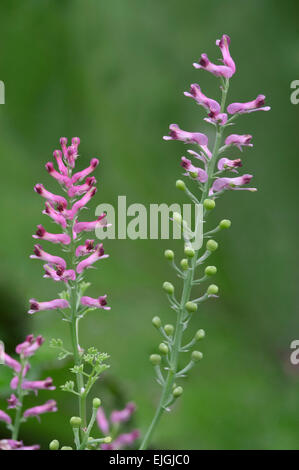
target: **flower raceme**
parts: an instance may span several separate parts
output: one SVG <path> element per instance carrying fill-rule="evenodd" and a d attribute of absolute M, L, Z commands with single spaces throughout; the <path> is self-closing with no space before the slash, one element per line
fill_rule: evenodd
<path fill-rule="evenodd" d="M 120 425 L 130 420 L 131 416 L 135 412 L 136 408 L 135 403 L 129 402 L 123 410 L 113 410 L 108 421 L 104 411 L 102 407 L 98 409 L 97 414 L 97 423 L 99 428 L 105 436 L 110 435 L 108 434 L 115 435 Z M 131 445 L 139 438 L 140 434 L 139 430 L 136 429 L 128 433 L 122 433 L 115 436 L 111 443 L 101 445 L 102 450 L 120 450 L 126 447 Z"/>

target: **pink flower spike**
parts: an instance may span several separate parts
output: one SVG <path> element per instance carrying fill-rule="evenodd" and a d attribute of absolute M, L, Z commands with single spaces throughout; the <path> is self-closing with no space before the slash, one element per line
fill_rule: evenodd
<path fill-rule="evenodd" d="M 136 408 L 136 406 L 133 402 L 129 402 L 123 410 L 116 410 L 112 412 L 110 418 L 111 422 L 115 424 L 117 423 L 124 422 L 128 421 L 131 417 L 131 415 L 135 412 Z"/>
<path fill-rule="evenodd" d="M 30 299 L 30 309 L 28 312 L 29 314 L 33 314 L 37 312 L 38 311 L 53 310 L 60 309 L 69 308 L 70 306 L 68 301 L 64 299 L 55 299 L 51 301 L 45 302 L 38 302 L 38 301 L 34 299 Z"/>
<path fill-rule="evenodd" d="M 35 192 L 36 192 L 49 201 L 55 204 L 58 204 L 65 208 L 67 207 L 67 202 L 65 198 L 61 196 L 57 195 L 54 194 L 45 189 L 43 185 L 41 184 L 37 184 L 34 188 Z"/>
<path fill-rule="evenodd" d="M 43 212 L 43 214 L 48 215 L 51 217 L 54 222 L 60 225 L 61 225 L 61 227 L 65 229 L 67 227 L 67 223 L 65 218 L 62 214 L 58 212 L 53 208 L 49 202 L 46 202 L 45 205 L 45 209 Z"/>
<path fill-rule="evenodd" d="M 100 259 L 106 258 L 110 255 L 105 255 L 104 253 L 103 244 L 98 244 L 95 248 L 95 252 L 85 259 L 79 263 L 76 269 L 78 274 L 80 274 L 83 270 L 88 268 L 92 266 L 94 263 Z"/>
<path fill-rule="evenodd" d="M 218 77 L 220 77 L 231 78 L 234 73 L 233 69 L 225 65 L 217 65 L 211 62 L 208 58 L 207 54 L 202 54 L 200 60 L 199 58 L 199 63 L 193 63 L 193 66 L 197 69 L 203 69 L 209 72 Z"/>
<path fill-rule="evenodd" d="M 230 145 L 234 145 L 237 147 L 242 151 L 242 146 L 247 146 L 252 147 L 253 145 L 251 144 L 252 136 L 250 135 L 245 135 L 231 134 L 231 135 L 227 137 L 225 141 L 225 145 L 229 146 Z"/>
<path fill-rule="evenodd" d="M 203 106 L 209 113 L 211 112 L 217 115 L 218 114 L 220 113 L 220 104 L 216 101 L 205 96 L 201 91 L 201 89 L 199 85 L 195 83 L 196 84 L 191 84 L 190 88 L 190 92 L 184 92 L 185 96 L 193 98 L 198 104 Z"/>
<path fill-rule="evenodd" d="M 242 167 L 242 163 L 241 159 L 237 159 L 233 160 L 226 158 L 221 158 L 218 162 L 217 164 L 218 170 L 222 171 L 225 170 L 230 170 L 236 172 L 238 171 L 234 169 L 237 167 Z"/>
<path fill-rule="evenodd" d="M 6 365 L 12 369 L 16 372 L 19 373 L 21 370 L 21 364 L 16 360 L 10 357 L 8 354 L 4 353 L 4 364 Z"/>
<path fill-rule="evenodd" d="M 69 235 L 62 233 L 64 234 L 55 234 L 47 232 L 42 225 L 37 225 L 37 230 L 35 235 L 33 235 L 33 238 L 38 239 L 43 239 L 51 242 L 55 244 L 59 244 L 60 243 L 65 245 L 69 245 L 71 241 L 71 239 Z"/>
<path fill-rule="evenodd" d="M 269 111 L 271 108 L 268 106 L 264 106 L 266 97 L 263 95 L 258 95 L 256 99 L 255 100 L 244 103 L 238 103 L 238 102 L 230 104 L 227 108 L 227 112 L 232 115 L 237 114 L 241 114 L 248 113 L 256 111 Z"/>
<path fill-rule="evenodd" d="M 82 198 L 73 204 L 72 208 L 67 214 L 68 218 L 71 220 L 74 218 L 78 211 L 85 207 L 94 195 L 96 194 L 97 190 L 95 187 L 91 187 Z"/>
<path fill-rule="evenodd" d="M 91 253 L 94 249 L 94 240 L 86 240 L 84 245 L 79 245 L 76 249 L 75 255 L 78 257 L 86 255 Z"/>
<path fill-rule="evenodd" d="M 107 306 L 107 300 L 106 302 L 107 296 L 108 295 L 104 295 L 97 298 L 93 298 L 86 296 L 81 297 L 80 301 L 81 305 L 92 307 L 101 308 L 101 309 L 110 310 L 111 308 Z"/>
<path fill-rule="evenodd" d="M 191 173 L 197 174 L 197 180 L 203 183 L 207 181 L 208 177 L 208 175 L 205 170 L 202 169 L 194 166 L 191 162 L 190 160 L 183 156 L 181 159 L 181 165 L 185 170 L 186 168 L 187 172 L 193 174 Z"/>
<path fill-rule="evenodd" d="M 16 396 L 14 394 L 10 394 L 12 395 L 7 399 L 8 405 L 7 409 L 13 409 L 20 405 L 20 403 Z"/>
<path fill-rule="evenodd" d="M 35 338 L 33 334 L 29 334 L 26 338 L 24 342 L 16 346 L 16 353 L 23 356 L 24 357 L 30 357 L 41 347 L 44 342 L 44 338 L 40 335 Z"/>
<path fill-rule="evenodd" d="M 26 418 L 31 417 L 37 417 L 41 414 L 49 412 L 56 412 L 57 410 L 57 406 L 56 401 L 52 400 L 49 400 L 43 405 L 38 406 L 28 409 L 25 411 L 23 416 Z"/>
<path fill-rule="evenodd" d="M 22 389 L 27 390 L 31 390 L 35 391 L 40 390 L 46 390 L 44 389 L 51 390 L 55 390 L 56 388 L 53 384 L 53 379 L 49 377 L 44 380 L 36 381 L 26 381 L 28 380 L 23 381 L 22 385 Z"/>
<path fill-rule="evenodd" d="M 223 63 L 231 69 L 232 73 L 232 75 L 235 73 L 236 69 L 235 63 L 232 58 L 230 54 L 229 48 L 230 42 L 230 37 L 227 35 L 223 35 L 221 39 L 220 40 L 216 40 L 216 45 L 220 48 L 222 55 L 223 59 Z"/>
<path fill-rule="evenodd" d="M 68 174 L 68 170 L 64 163 L 63 164 L 62 156 L 62 152 L 59 150 L 55 150 L 53 153 L 53 155 L 57 163 L 58 167 L 59 170 L 62 175 L 67 176 Z"/>
<path fill-rule="evenodd" d="M 97 415 L 96 417 L 98 426 L 105 436 L 109 434 L 109 424 L 104 411 L 101 406 L 99 409 L 98 407 Z"/>
<path fill-rule="evenodd" d="M 244 189 L 252 191 L 256 191 L 256 188 L 239 188 L 239 186 L 241 186 L 250 182 L 253 176 L 249 174 L 246 174 L 241 176 L 233 178 L 219 178 L 215 180 L 210 191 L 210 194 L 228 189 Z"/>
<path fill-rule="evenodd" d="M 12 423 L 12 420 L 10 416 L 2 410 L 0 408 L 0 421 L 2 421 L 9 425 Z"/>
<path fill-rule="evenodd" d="M 97 220 L 89 222 L 76 222 L 74 226 L 74 231 L 75 233 L 79 233 L 84 231 L 88 232 L 93 231 L 98 227 L 102 226 L 103 227 L 107 226 L 107 222 L 105 218 L 106 217 L 106 213 L 102 213 L 97 219 Z"/>
<path fill-rule="evenodd" d="M 60 266 L 65 269 L 66 267 L 66 263 L 64 259 L 60 257 L 52 255 L 51 255 L 43 250 L 42 246 L 38 244 L 37 243 L 34 247 L 34 255 L 30 255 L 31 260 L 32 259 L 42 259 L 42 260 L 54 265 L 59 266 Z"/>
<path fill-rule="evenodd" d="M 71 186 L 68 191 L 68 196 L 72 198 L 75 196 L 81 195 L 88 191 L 95 183 L 96 185 L 96 181 L 95 177 L 87 177 L 84 184 L 76 186 L 74 185 Z"/>
<path fill-rule="evenodd" d="M 73 175 L 71 180 L 72 184 L 76 183 L 77 181 L 81 181 L 87 176 L 95 170 L 99 163 L 99 160 L 96 158 L 94 158 L 90 160 L 90 164 L 88 167 L 81 171 L 76 173 Z"/>
<path fill-rule="evenodd" d="M 179 140 L 188 143 L 198 144 L 199 145 L 204 146 L 208 144 L 208 138 L 205 134 L 199 133 L 193 133 L 181 130 L 177 124 L 171 124 L 169 127 L 170 131 L 169 136 L 164 136 L 163 139 L 166 140 Z"/>

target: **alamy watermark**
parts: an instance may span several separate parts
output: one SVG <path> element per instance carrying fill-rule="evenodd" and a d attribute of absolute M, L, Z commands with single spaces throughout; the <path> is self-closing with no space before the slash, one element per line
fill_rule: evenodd
<path fill-rule="evenodd" d="M 291 93 L 290 97 L 290 100 L 292 104 L 297 105 L 299 102 L 299 80 L 293 80 L 290 85 L 290 88 L 295 90 Z"/>
<path fill-rule="evenodd" d="M 3 365 L 5 361 L 5 356 L 4 358 L 5 350 L 4 344 L 0 339 L 0 366 L 1 364 Z"/>

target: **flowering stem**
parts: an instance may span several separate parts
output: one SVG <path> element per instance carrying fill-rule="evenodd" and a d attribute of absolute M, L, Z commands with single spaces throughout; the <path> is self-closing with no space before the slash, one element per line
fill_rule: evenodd
<path fill-rule="evenodd" d="M 23 399 L 24 395 L 22 387 L 23 375 L 26 363 L 22 358 L 21 361 L 21 369 L 19 373 L 18 374 L 18 384 L 16 392 L 17 400 L 18 402 L 16 408 L 16 412 L 15 419 L 12 430 L 12 439 L 14 440 L 18 440 L 20 424 L 21 422 L 22 411 L 23 405 Z"/>
<path fill-rule="evenodd" d="M 192 260 L 191 264 L 184 279 L 183 289 L 179 308 L 177 312 L 177 317 L 174 337 L 170 355 L 170 365 L 164 385 L 160 401 L 153 419 L 146 433 L 139 450 L 146 450 L 153 434 L 163 413 L 173 401 L 172 390 L 178 370 L 178 362 L 179 354 L 182 348 L 182 340 L 185 322 L 189 318 L 186 318 L 186 313 L 185 304 L 189 301 L 199 254 L 199 250 L 197 250 Z M 223 126 L 216 125 L 216 134 L 213 152 L 207 167 L 208 178 L 204 186 L 200 203 L 202 204 L 208 195 L 213 181 L 214 169 L 219 154 L 219 150 L 221 143 L 223 131 Z M 225 107 L 226 99 L 229 87 L 229 81 L 227 78 L 223 83 L 222 87 L 221 112 L 223 112 Z"/>

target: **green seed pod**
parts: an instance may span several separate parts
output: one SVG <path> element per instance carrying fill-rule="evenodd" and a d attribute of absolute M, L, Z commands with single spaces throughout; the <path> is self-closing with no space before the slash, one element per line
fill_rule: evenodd
<path fill-rule="evenodd" d="M 186 310 L 190 313 L 192 313 L 196 312 L 198 307 L 196 306 L 198 305 L 193 302 L 190 301 L 185 304 L 185 306 Z"/>
<path fill-rule="evenodd" d="M 74 416 L 70 419 L 70 423 L 73 428 L 79 428 L 81 426 L 82 422 L 81 418 L 79 417 Z"/>
<path fill-rule="evenodd" d="M 223 219 L 219 224 L 219 228 L 222 229 L 226 229 L 230 228 L 231 224 L 231 221 L 227 219 Z"/>
<path fill-rule="evenodd" d="M 217 285 L 213 284 L 212 284 L 208 287 L 207 292 L 210 295 L 216 295 L 218 293 L 219 289 Z"/>
<path fill-rule="evenodd" d="M 213 252 L 211 251 L 216 251 L 218 247 L 218 243 L 214 240 L 211 239 L 210 241 L 209 239 L 206 245 L 206 248 L 207 250 Z"/>
<path fill-rule="evenodd" d="M 98 398 L 94 398 L 93 401 L 93 408 L 97 409 L 98 408 L 101 406 L 101 400 Z"/>
<path fill-rule="evenodd" d="M 188 260 L 184 258 L 184 260 L 183 258 L 180 262 L 180 264 L 183 270 L 188 270 L 189 266 Z"/>
<path fill-rule="evenodd" d="M 195 253 L 194 249 L 188 246 L 186 247 L 185 247 L 184 251 L 185 255 L 189 258 L 193 258 L 195 254 Z"/>
<path fill-rule="evenodd" d="M 196 172 L 190 171 L 189 173 L 192 178 L 197 178 L 198 177 L 198 173 Z"/>
<path fill-rule="evenodd" d="M 169 260 L 170 261 L 172 261 L 174 258 L 174 252 L 171 250 L 166 250 L 164 253 L 165 258 Z"/>
<path fill-rule="evenodd" d="M 151 364 L 155 366 L 160 364 L 161 362 L 161 356 L 157 354 L 152 354 L 149 359 L 150 359 Z"/>
<path fill-rule="evenodd" d="M 73 450 L 72 447 L 68 446 L 65 446 L 61 447 L 61 450 Z"/>
<path fill-rule="evenodd" d="M 179 386 L 175 388 L 172 393 L 174 394 L 172 395 L 176 398 L 180 397 L 183 393 L 183 388 L 180 386 Z"/>
<path fill-rule="evenodd" d="M 186 190 L 186 186 L 184 182 L 185 181 L 179 180 L 177 180 L 176 183 L 176 188 L 181 190 L 184 191 Z"/>
<path fill-rule="evenodd" d="M 202 352 L 198 351 L 193 351 L 191 355 L 192 360 L 195 362 L 196 362 L 200 361 L 203 357 L 203 356 Z"/>
<path fill-rule="evenodd" d="M 214 209 L 216 204 L 214 200 L 210 199 L 205 199 L 203 203 L 205 209 L 209 210 L 213 210 Z"/>
<path fill-rule="evenodd" d="M 198 341 L 204 338 L 206 333 L 205 332 L 203 329 L 199 329 L 196 333 L 195 335 L 195 339 Z"/>
<path fill-rule="evenodd" d="M 167 335 L 171 336 L 173 334 L 174 330 L 174 326 L 170 324 L 166 324 L 164 327 L 164 330 Z"/>
<path fill-rule="evenodd" d="M 60 445 L 58 440 L 52 440 L 49 445 L 49 449 L 52 450 L 58 450 Z"/>
<path fill-rule="evenodd" d="M 167 294 L 172 295 L 174 292 L 174 287 L 171 283 L 166 281 L 165 283 L 164 281 L 162 288 L 163 286 L 163 289 Z"/>
<path fill-rule="evenodd" d="M 214 266 L 207 266 L 205 269 L 205 274 L 209 276 L 215 275 L 217 272 L 217 268 Z"/>
<path fill-rule="evenodd" d="M 153 326 L 157 328 L 158 330 L 161 326 L 161 320 L 158 316 L 154 316 L 156 317 L 153 317 L 152 322 Z"/>
<path fill-rule="evenodd" d="M 160 353 L 165 355 L 168 354 L 169 350 L 168 346 L 164 343 L 161 343 L 158 348 Z"/>

